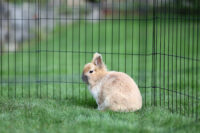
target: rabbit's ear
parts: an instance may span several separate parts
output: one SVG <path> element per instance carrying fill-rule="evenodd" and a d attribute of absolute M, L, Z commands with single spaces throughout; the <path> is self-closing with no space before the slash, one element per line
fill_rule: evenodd
<path fill-rule="evenodd" d="M 96 52 L 93 56 L 92 64 L 93 63 L 95 65 L 100 67 L 104 65 L 101 54 L 97 53 Z"/>

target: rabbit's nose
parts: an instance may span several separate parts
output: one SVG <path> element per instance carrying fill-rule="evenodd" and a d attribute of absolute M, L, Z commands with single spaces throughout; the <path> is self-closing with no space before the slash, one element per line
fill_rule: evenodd
<path fill-rule="evenodd" d="M 84 75 L 82 75 L 82 80 L 88 84 L 88 77 Z"/>

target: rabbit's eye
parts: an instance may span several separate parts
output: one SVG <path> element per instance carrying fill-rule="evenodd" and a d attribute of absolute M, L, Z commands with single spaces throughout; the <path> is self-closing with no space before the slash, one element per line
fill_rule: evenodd
<path fill-rule="evenodd" d="M 89 73 L 93 73 L 92 69 L 91 71 L 90 69 Z"/>

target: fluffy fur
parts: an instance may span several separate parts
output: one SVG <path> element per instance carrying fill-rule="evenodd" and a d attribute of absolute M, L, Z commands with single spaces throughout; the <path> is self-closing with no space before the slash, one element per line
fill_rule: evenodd
<path fill-rule="evenodd" d="M 142 97 L 141 95 L 138 87 L 131 77 L 126 74 L 121 72 L 109 71 L 107 69 L 104 63 L 100 54 L 96 53 L 95 53 L 92 61 L 84 66 L 82 77 L 83 81 L 87 83 L 89 87 L 89 90 L 93 96 L 96 101 L 99 110 L 106 110 L 108 109 L 114 111 L 126 112 L 139 110 L 142 106 Z"/>

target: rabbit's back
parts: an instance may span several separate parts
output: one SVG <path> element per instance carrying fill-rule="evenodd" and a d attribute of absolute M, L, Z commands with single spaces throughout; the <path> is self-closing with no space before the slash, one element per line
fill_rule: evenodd
<path fill-rule="evenodd" d="M 138 86 L 136 84 L 131 77 L 124 73 L 120 72 L 118 72 L 112 71 L 108 73 L 104 78 L 102 83 L 100 84 L 102 84 L 102 88 L 106 89 L 105 90 L 113 92 L 118 91 L 123 91 L 124 94 L 129 93 L 133 90 L 135 90 L 139 92 Z"/>

